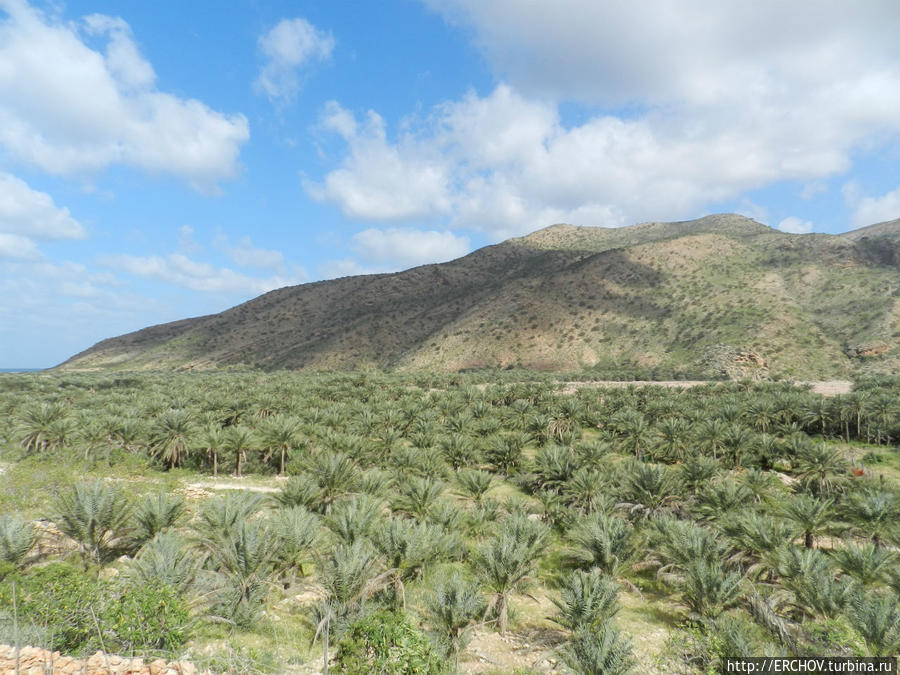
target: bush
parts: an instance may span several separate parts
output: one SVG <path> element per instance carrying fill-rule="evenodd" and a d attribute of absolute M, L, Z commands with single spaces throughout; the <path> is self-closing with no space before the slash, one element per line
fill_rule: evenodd
<path fill-rule="evenodd" d="M 445 665 L 436 653 L 428 638 L 414 625 L 405 614 L 380 611 L 355 621 L 338 644 L 335 660 L 336 670 L 350 675 L 375 673 L 383 675 L 425 675 L 445 672 Z"/>
<path fill-rule="evenodd" d="M 44 647 L 65 652 L 78 654 L 87 652 L 99 646 L 94 618 L 101 614 L 101 598 L 99 584 L 95 578 L 74 565 L 58 562 L 54 562 L 47 565 L 33 568 L 26 574 L 8 576 L 0 585 L 0 604 L 5 613 L 12 617 L 13 607 L 13 583 L 15 583 L 16 601 L 19 623 L 43 629 L 46 641 Z"/>
<path fill-rule="evenodd" d="M 133 653 L 147 650 L 173 652 L 184 644 L 189 636 L 190 616 L 183 602 L 173 587 L 157 582 L 152 582 L 145 585 L 125 587 L 117 596 L 109 598 L 103 612 L 101 625 L 112 634 L 121 651 Z"/>
<path fill-rule="evenodd" d="M 141 585 L 115 586 L 98 580 L 78 567 L 67 563 L 55 562 L 33 568 L 26 574 L 10 575 L 0 583 L 0 629 L 0 633 L 8 633 L 13 615 L 13 582 L 15 582 L 16 604 L 19 625 L 27 629 L 25 634 L 34 634 L 42 647 L 78 655 L 102 648 L 121 652 L 174 651 L 189 638 L 190 619 L 187 609 L 175 590 L 156 581 Z"/>

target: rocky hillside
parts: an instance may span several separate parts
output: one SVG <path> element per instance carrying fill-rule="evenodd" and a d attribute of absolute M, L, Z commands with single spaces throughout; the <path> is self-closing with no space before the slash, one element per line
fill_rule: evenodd
<path fill-rule="evenodd" d="M 826 379 L 862 371 L 898 371 L 900 360 L 900 219 L 841 235 L 782 233 L 738 215 L 716 215 L 685 222 L 644 224 L 616 229 L 557 225 L 483 249 L 448 263 L 424 266 L 393 274 L 357 276 L 278 289 L 222 313 L 155 326 L 101 342 L 61 365 L 65 369 L 145 368 L 183 369 L 228 366 L 303 369 L 375 367 L 451 371 L 470 368 L 519 366 L 532 369 L 589 370 L 605 373 L 637 369 L 664 374 L 782 376 Z"/>

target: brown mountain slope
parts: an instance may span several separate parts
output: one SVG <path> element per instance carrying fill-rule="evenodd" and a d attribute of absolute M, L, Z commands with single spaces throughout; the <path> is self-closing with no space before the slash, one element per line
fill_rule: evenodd
<path fill-rule="evenodd" d="M 855 239 L 847 236 L 783 234 L 739 215 L 720 215 L 679 223 L 650 223 L 619 229 L 556 226 L 479 250 L 452 262 L 415 268 L 401 273 L 351 277 L 279 289 L 221 313 L 153 327 L 101 342 L 66 362 L 61 368 L 203 368 L 227 365 L 307 369 L 375 367 L 448 370 L 515 365 L 554 370 L 656 368 L 661 372 L 756 373 L 810 377 L 843 376 L 858 370 L 896 370 L 900 362 L 900 242 L 884 236 Z"/>

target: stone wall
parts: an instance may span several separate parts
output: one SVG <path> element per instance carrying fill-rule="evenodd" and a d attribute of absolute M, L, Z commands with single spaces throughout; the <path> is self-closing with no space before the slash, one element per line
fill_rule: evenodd
<path fill-rule="evenodd" d="M 162 659 L 149 661 L 139 658 L 130 658 L 104 654 L 99 651 L 84 660 L 64 656 L 57 652 L 27 646 L 19 649 L 18 658 L 18 674 L 23 675 L 47 675 L 51 674 L 74 675 L 213 675 L 208 671 L 199 672 L 191 663 L 177 662 L 167 662 Z M 14 647 L 0 644 L 0 674 L 16 674 L 16 652 Z"/>

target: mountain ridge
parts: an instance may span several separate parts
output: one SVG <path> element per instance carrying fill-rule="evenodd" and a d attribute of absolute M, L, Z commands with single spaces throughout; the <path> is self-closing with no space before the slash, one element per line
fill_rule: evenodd
<path fill-rule="evenodd" d="M 346 277 L 278 289 L 216 314 L 157 325 L 100 342 L 58 366 L 62 369 L 131 368 L 193 369 L 229 366 L 312 370 L 368 367 L 451 371 L 483 367 L 520 367 L 548 370 L 655 370 L 678 374 L 831 377 L 859 372 L 897 369 L 900 304 L 895 287 L 900 286 L 900 220 L 874 226 L 861 236 L 786 234 L 739 215 L 717 214 L 690 221 L 644 223 L 627 228 L 590 228 L 558 224 L 478 250 L 447 263 L 425 265 L 395 273 Z"/>

